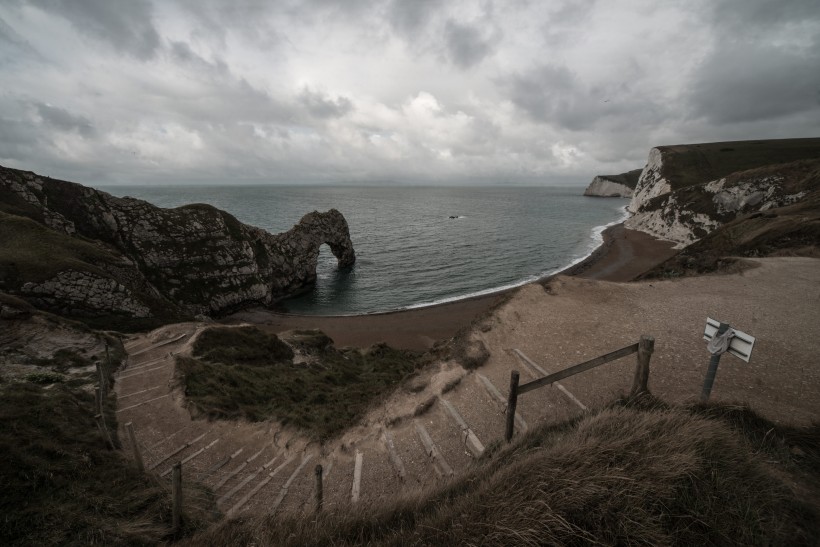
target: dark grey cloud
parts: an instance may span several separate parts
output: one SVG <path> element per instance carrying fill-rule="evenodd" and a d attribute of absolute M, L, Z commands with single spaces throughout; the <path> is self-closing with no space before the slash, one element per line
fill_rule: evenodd
<path fill-rule="evenodd" d="M 430 21 L 433 18 L 443 5 L 443 0 L 416 0 L 412 1 L 402 0 L 393 0 L 389 5 L 387 12 L 387 19 L 393 28 L 403 36 L 407 38 L 416 38 L 423 32 Z"/>
<path fill-rule="evenodd" d="M 463 69 L 467 69 L 479 63 L 493 52 L 493 46 L 499 40 L 497 36 L 487 36 L 478 26 L 460 23 L 450 18 L 444 28 L 445 43 L 448 59 L 457 66 Z"/>
<path fill-rule="evenodd" d="M 633 66 L 634 78 L 625 78 L 617 81 L 585 85 L 570 68 L 562 65 L 544 65 L 527 72 L 513 75 L 498 81 L 501 87 L 507 90 L 510 100 L 531 119 L 537 122 L 552 125 L 566 130 L 577 131 L 587 130 L 595 126 L 614 130 L 630 128 L 634 131 L 639 127 L 657 123 L 670 112 L 663 110 L 652 97 L 640 92 L 640 69 Z"/>
<path fill-rule="evenodd" d="M 298 95 L 297 99 L 308 111 L 312 115 L 318 118 L 338 118 L 343 116 L 350 112 L 353 108 L 352 102 L 346 97 L 342 96 L 332 99 L 328 95 L 305 88 L 302 93 Z"/>
<path fill-rule="evenodd" d="M 694 83 L 689 98 L 694 116 L 703 116 L 713 123 L 721 124 L 762 120 L 820 108 L 820 50 L 801 52 L 788 51 L 767 45 L 727 44 L 715 51 L 699 68 L 693 79 Z"/>
<path fill-rule="evenodd" d="M 715 31 L 714 45 L 692 75 L 687 98 L 691 117 L 702 117 L 715 124 L 745 123 L 775 118 L 820 109 L 820 5 L 814 0 L 784 0 L 776 3 L 763 0 L 719 0 L 703 15 Z"/>
<path fill-rule="evenodd" d="M 117 51 L 131 55 L 139 59 L 146 60 L 152 58 L 160 47 L 160 37 L 153 23 L 153 9 L 151 3 L 146 0 L 130 0 L 122 2 L 107 0 L 31 0 L 31 4 L 36 6 L 49 13 L 57 14 L 65 18 L 80 32 L 109 44 Z"/>
<path fill-rule="evenodd" d="M 24 37 L 17 32 L 0 16 L 0 65 L 24 62 L 33 59 L 40 60 L 40 56 Z"/>
<path fill-rule="evenodd" d="M 6 162 L 15 161 L 23 165 L 41 155 L 41 144 L 38 137 L 40 132 L 34 125 L 27 120 L 9 117 L 0 117 L 0 161 Z"/>
<path fill-rule="evenodd" d="M 83 116 L 74 114 L 64 109 L 40 102 L 35 102 L 34 106 L 42 121 L 51 128 L 61 131 L 70 132 L 76 132 L 84 137 L 92 137 L 95 133 L 94 127 L 89 119 Z"/>
<path fill-rule="evenodd" d="M 805 21 L 816 21 L 820 10 L 816 0 L 715 0 L 706 4 L 705 14 L 710 18 L 712 22 L 726 37 L 755 39 L 755 35 L 750 33 L 762 31 L 767 32 L 784 24 Z"/>

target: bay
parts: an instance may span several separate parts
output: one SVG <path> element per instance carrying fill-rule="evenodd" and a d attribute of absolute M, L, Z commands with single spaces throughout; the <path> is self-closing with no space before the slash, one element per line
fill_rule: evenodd
<path fill-rule="evenodd" d="M 339 271 L 327 245 L 321 246 L 315 290 L 282 302 L 287 311 L 300 314 L 341 315 L 379 312 L 422 306 L 484 294 L 528 282 L 562 269 L 584 258 L 599 244 L 602 227 L 623 220 L 626 200 L 583 197 L 581 187 L 499 187 L 226 186 L 119 186 L 102 188 L 115 195 L 136 197 L 166 208 L 192 203 L 207 203 L 231 213 L 241 221 L 275 233 L 289 230 L 306 212 L 336 208 L 346 216 L 357 257 L 356 265 L 349 271 Z"/>

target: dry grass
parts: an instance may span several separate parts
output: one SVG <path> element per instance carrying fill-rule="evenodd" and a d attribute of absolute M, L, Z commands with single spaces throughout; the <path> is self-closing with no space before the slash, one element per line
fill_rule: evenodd
<path fill-rule="evenodd" d="M 482 463 L 439 491 L 416 494 L 379 509 L 361 508 L 323 515 L 316 519 L 290 517 L 231 521 L 205 535 L 194 538 L 193 543 L 244 545 L 591 545 L 641 544 L 650 545 L 816 545 L 820 537 L 817 508 L 798 498 L 784 478 L 809 477 L 817 494 L 818 467 L 814 465 L 820 434 L 817 427 L 802 430 L 777 427 L 744 408 L 711 405 L 675 409 L 645 396 L 641 403 L 623 401 L 573 421 L 534 430 L 512 446 L 489 450 Z M 796 459 L 788 448 L 795 441 L 808 456 Z"/>

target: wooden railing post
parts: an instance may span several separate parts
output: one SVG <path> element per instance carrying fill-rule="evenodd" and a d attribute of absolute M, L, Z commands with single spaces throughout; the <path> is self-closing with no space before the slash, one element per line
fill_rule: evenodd
<path fill-rule="evenodd" d="M 322 478 L 323 472 L 323 468 L 321 464 L 315 466 L 315 509 L 317 514 L 321 512 L 323 503 L 323 482 Z"/>
<path fill-rule="evenodd" d="M 637 355 L 637 362 L 633 384 L 630 396 L 634 396 L 640 393 L 648 392 L 648 387 L 649 365 L 651 356 L 654 350 L 654 337 L 646 335 L 642 335 L 639 341 L 639 345 Z"/>
<path fill-rule="evenodd" d="M 518 393 L 519 377 L 519 372 L 516 370 L 511 371 L 510 388 L 508 399 L 507 409 L 505 438 L 507 442 L 510 442 L 513 436 Z"/>
<path fill-rule="evenodd" d="M 172 523 L 173 533 L 177 534 L 181 528 L 182 500 L 182 465 L 180 461 L 173 465 L 172 480 Z"/>
<path fill-rule="evenodd" d="M 144 465 L 133 428 L 132 422 L 127 422 L 125 426 L 133 452 L 135 460 L 137 467 L 140 472 L 144 472 Z"/>

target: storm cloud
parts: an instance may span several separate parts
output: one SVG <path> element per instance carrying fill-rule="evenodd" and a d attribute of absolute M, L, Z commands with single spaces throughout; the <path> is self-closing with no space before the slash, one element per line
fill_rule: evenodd
<path fill-rule="evenodd" d="M 132 0 L 11 0 L 0 4 L 0 163 L 87 183 L 252 182 L 284 183 L 393 181 L 397 183 L 584 183 L 596 174 L 642 167 L 649 148 L 655 145 L 737 139 L 817 136 L 820 117 L 820 7 L 815 0 L 728 0 L 656 3 L 642 1 L 424 0 L 415 1 L 245 0 Z"/>

